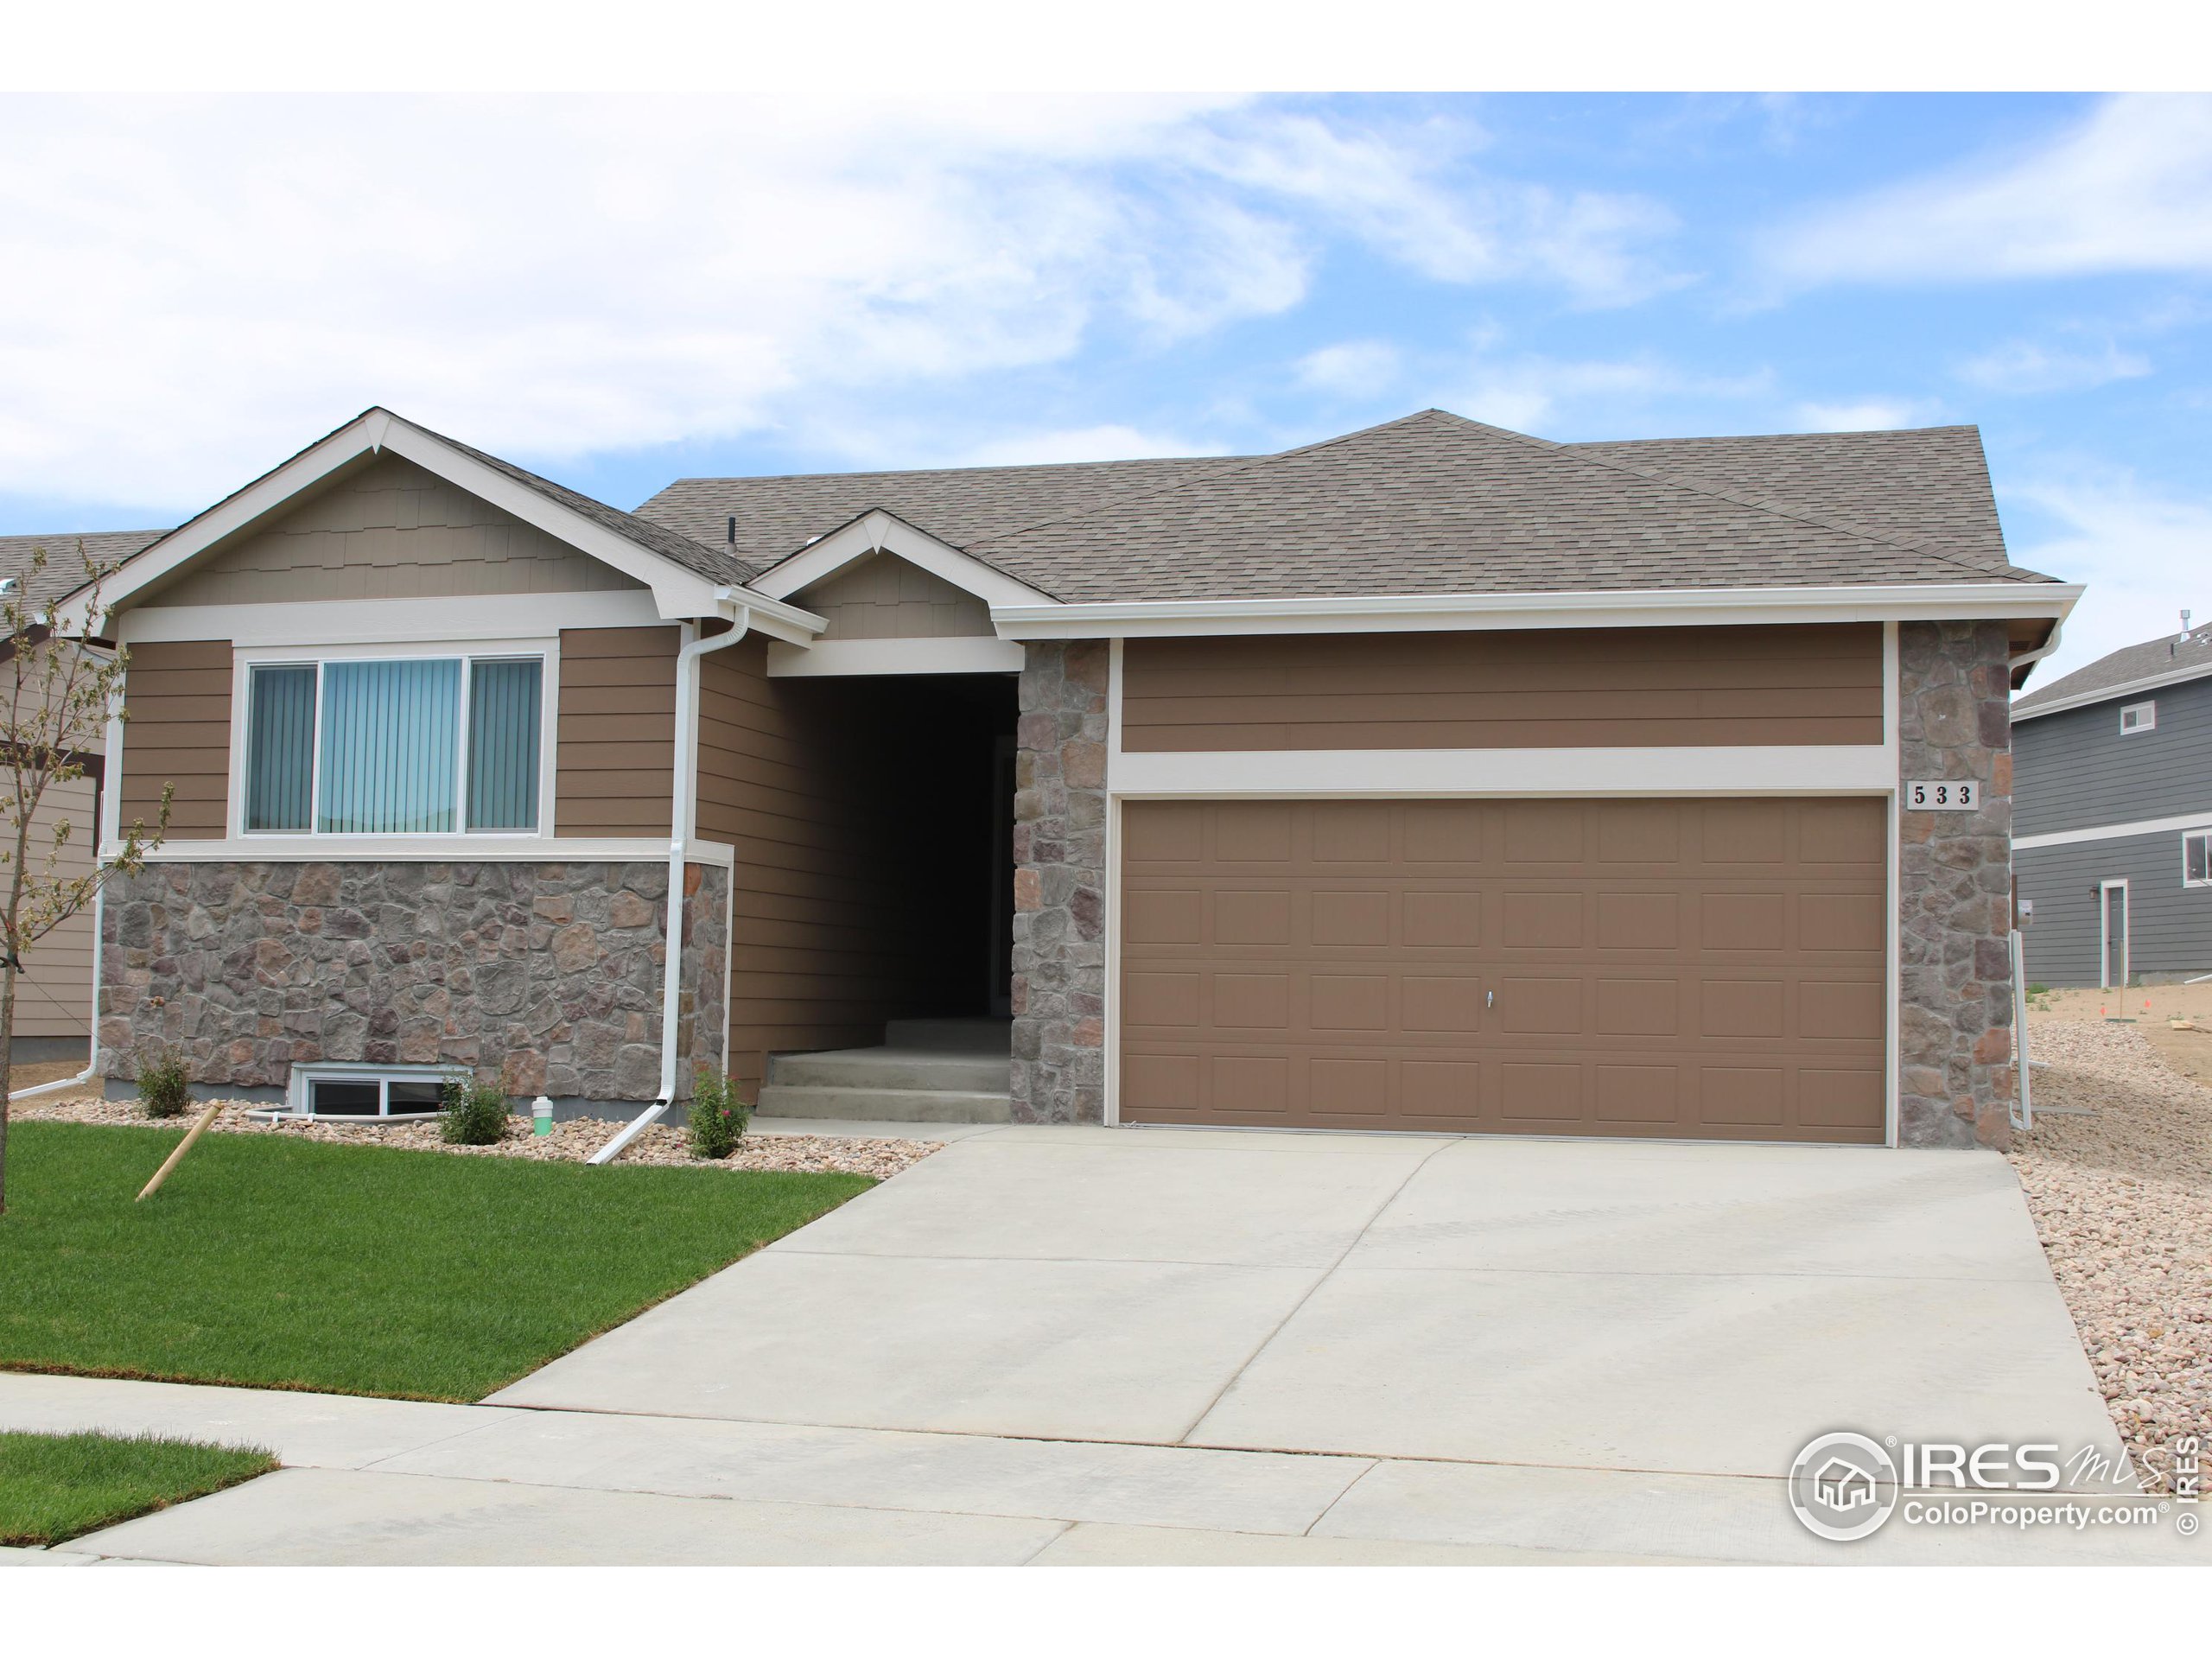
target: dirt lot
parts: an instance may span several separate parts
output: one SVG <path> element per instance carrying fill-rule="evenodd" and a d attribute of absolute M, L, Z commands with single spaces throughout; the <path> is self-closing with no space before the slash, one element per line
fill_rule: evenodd
<path fill-rule="evenodd" d="M 2046 1062 L 2031 1074 L 2037 1122 L 2012 1156 L 2055 1274 L 2116 1423 L 2150 1489 L 2164 1490 L 2171 1466 L 2171 1445 L 2180 1434 L 2212 1429 L 2212 1090 L 2169 1065 L 2167 1046 L 2150 1026 L 2106 1023 L 2094 1013 L 2100 993 L 2068 993 L 2069 1012 L 2090 1000 L 2087 1020 L 2031 1011 L 2027 1039 L 2031 1058 Z M 2138 1003 L 2150 995 L 2155 1014 L 2164 1014 L 2157 991 L 2126 993 Z M 2188 988 L 2197 1002 L 2212 1004 L 2202 988 Z"/>
<path fill-rule="evenodd" d="M 2047 1014 L 2060 1019 L 2091 1022 L 2127 1020 L 2177 1071 L 2212 1086 L 2212 983 L 2197 986 L 2161 986 L 2120 990 L 2072 989 L 2050 990 L 2031 999 L 2031 1014 Z M 2177 1020 L 2187 1022 L 2193 1029 L 2175 1029 Z"/>

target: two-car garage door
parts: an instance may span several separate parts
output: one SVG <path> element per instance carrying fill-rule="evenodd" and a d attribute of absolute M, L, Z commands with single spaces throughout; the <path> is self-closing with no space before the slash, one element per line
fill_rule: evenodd
<path fill-rule="evenodd" d="M 1122 809 L 1120 1118 L 1128 1122 L 1877 1142 L 1885 1135 L 1885 804 L 1871 798 L 1600 800 L 1128 801 Z"/>

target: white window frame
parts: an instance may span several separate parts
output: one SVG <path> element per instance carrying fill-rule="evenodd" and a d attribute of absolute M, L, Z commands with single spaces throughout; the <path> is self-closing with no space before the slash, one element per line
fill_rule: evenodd
<path fill-rule="evenodd" d="M 2155 730 L 2157 722 L 2155 700 L 2147 700 L 2135 703 L 2123 705 L 2120 711 L 2120 730 L 2124 736 Z"/>
<path fill-rule="evenodd" d="M 2212 887 L 2212 824 L 2183 830 L 2181 835 L 2182 855 L 2182 881 L 2184 887 Z M 2205 859 L 2208 873 L 2205 878 L 2193 879 L 2189 873 L 2189 845 L 2192 840 L 2202 840 L 2205 844 Z"/>
<path fill-rule="evenodd" d="M 382 1065 L 339 1062 L 315 1062 L 293 1065 L 288 1082 L 284 1114 L 335 1122 L 375 1122 L 423 1121 L 437 1116 L 436 1110 L 391 1112 L 389 1085 L 394 1083 L 443 1083 L 463 1069 L 452 1065 Z M 310 1085 L 314 1082 L 374 1084 L 379 1088 L 379 1111 L 376 1114 L 314 1114 Z"/>
<path fill-rule="evenodd" d="M 558 636 L 549 638 L 329 645 L 302 648 L 271 646 L 234 648 L 230 753 L 229 823 L 231 838 L 268 848 L 346 845 L 362 851 L 384 844 L 415 849 L 443 845 L 480 847 L 491 842 L 530 842 L 553 839 L 557 729 Z M 318 830 L 321 783 L 321 730 L 323 670 L 328 663 L 456 659 L 462 663 L 456 739 L 456 829 L 448 832 L 327 832 Z M 539 785 L 536 830 L 467 830 L 468 702 L 474 660 L 534 660 L 541 662 Z M 246 826 L 248 744 L 252 671 L 257 667 L 315 667 L 316 685 L 308 829 L 302 830 L 249 830 Z"/>

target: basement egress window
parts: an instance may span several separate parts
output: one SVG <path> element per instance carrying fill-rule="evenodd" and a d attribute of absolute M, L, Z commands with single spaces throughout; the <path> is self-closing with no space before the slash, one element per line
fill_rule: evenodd
<path fill-rule="evenodd" d="M 291 1114 L 334 1118 L 421 1118 L 436 1114 L 442 1106 L 446 1071 L 430 1067 L 367 1068 L 320 1062 L 315 1065 L 294 1067 L 285 1110 Z"/>
<path fill-rule="evenodd" d="M 467 833 L 535 834 L 538 829 L 543 658 L 533 656 L 337 659 L 297 664 L 254 664 L 249 670 L 244 828 L 246 833 L 379 836 Z"/>

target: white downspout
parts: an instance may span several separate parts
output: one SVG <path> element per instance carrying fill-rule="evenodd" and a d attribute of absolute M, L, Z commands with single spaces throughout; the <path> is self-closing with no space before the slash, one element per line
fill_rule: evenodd
<path fill-rule="evenodd" d="M 105 881 L 95 892 L 92 921 L 94 936 L 92 951 L 90 1012 L 91 1027 L 88 1035 L 88 1063 L 86 1070 L 74 1077 L 10 1092 L 10 1102 L 73 1088 L 93 1078 L 97 1073 L 99 1052 L 98 1032 L 100 1010 L 100 977 L 105 889 Z"/>
<path fill-rule="evenodd" d="M 2052 629 L 2044 645 L 2030 651 L 2008 656 L 2007 664 L 2008 671 L 2040 661 L 2051 656 L 2059 649 L 2062 641 L 2063 618 L 2054 621 Z"/>
<path fill-rule="evenodd" d="M 658 1097 L 588 1160 L 592 1165 L 612 1163 L 641 1131 L 664 1116 L 675 1098 L 679 1058 L 677 1049 L 684 871 L 696 810 L 697 787 L 696 728 L 700 696 L 700 657 L 737 643 L 749 632 L 751 607 L 740 605 L 729 628 L 721 634 L 692 639 L 681 647 L 677 659 L 672 795 L 664 973 L 662 1058 Z M 734 588 L 718 589 L 716 601 L 727 605 L 736 599 Z"/>

